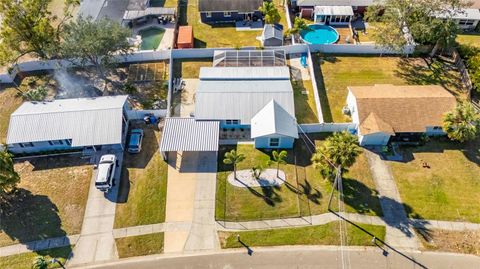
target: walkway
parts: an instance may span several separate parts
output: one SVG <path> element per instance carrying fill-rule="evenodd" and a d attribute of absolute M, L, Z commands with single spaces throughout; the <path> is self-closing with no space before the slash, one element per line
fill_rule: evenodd
<path fill-rule="evenodd" d="M 90 187 L 84 218 L 81 231 L 80 237 L 67 264 L 70 265 L 76 265 L 90 263 L 100 261 L 105 261 L 118 258 L 115 242 L 112 232 L 115 218 L 116 202 L 123 158 L 123 151 L 115 151 L 118 161 L 115 176 L 115 186 L 106 194 L 97 190 L 95 186 L 95 181 L 96 173 L 94 173 Z M 97 152 L 97 163 L 99 157 L 108 152 Z"/>
<path fill-rule="evenodd" d="M 379 196 L 381 206 L 386 224 L 386 242 L 391 245 L 397 248 L 412 250 L 418 249 L 419 245 L 416 235 L 412 228 L 412 224 L 408 218 L 403 206 L 402 201 L 389 167 L 378 155 L 368 150 L 365 150 L 372 174 Z"/>

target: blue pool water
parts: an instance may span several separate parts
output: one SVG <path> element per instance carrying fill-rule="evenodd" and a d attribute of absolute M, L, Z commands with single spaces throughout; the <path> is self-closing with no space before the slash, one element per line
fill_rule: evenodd
<path fill-rule="evenodd" d="M 313 44 L 329 44 L 334 43 L 338 40 L 339 36 L 336 30 L 330 26 L 314 24 L 308 26 L 308 29 L 304 30 L 301 31 L 300 34 L 303 40 L 308 43 Z"/>

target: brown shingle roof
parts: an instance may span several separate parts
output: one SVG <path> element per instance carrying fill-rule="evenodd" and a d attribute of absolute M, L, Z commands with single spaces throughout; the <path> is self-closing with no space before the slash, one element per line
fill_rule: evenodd
<path fill-rule="evenodd" d="M 361 134 L 375 133 L 380 131 L 388 133 L 395 132 L 425 132 L 427 126 L 442 126 L 442 117 L 444 113 L 454 108 L 456 104 L 456 98 L 442 87 L 437 85 L 415 86 L 396 86 L 388 84 L 383 85 L 347 87 L 356 98 L 358 114 L 359 114 L 359 126 Z"/>

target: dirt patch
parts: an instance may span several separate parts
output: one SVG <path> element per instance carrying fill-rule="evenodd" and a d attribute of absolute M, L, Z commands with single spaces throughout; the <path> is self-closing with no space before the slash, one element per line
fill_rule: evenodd
<path fill-rule="evenodd" d="M 422 230 L 417 231 L 420 235 L 420 236 L 424 250 L 430 250 L 448 252 L 464 253 L 467 254 L 480 255 L 480 231 L 450 231 L 435 229 L 426 231 Z"/>

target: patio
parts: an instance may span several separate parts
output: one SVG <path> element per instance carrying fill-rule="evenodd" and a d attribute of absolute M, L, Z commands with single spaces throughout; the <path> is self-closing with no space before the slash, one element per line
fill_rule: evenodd
<path fill-rule="evenodd" d="M 221 128 L 220 131 L 220 139 L 225 140 L 229 140 L 248 141 L 252 141 L 251 136 L 250 129 L 244 128 Z"/>
<path fill-rule="evenodd" d="M 259 31 L 263 29 L 263 25 L 262 21 L 238 21 L 235 23 L 236 31 Z"/>

